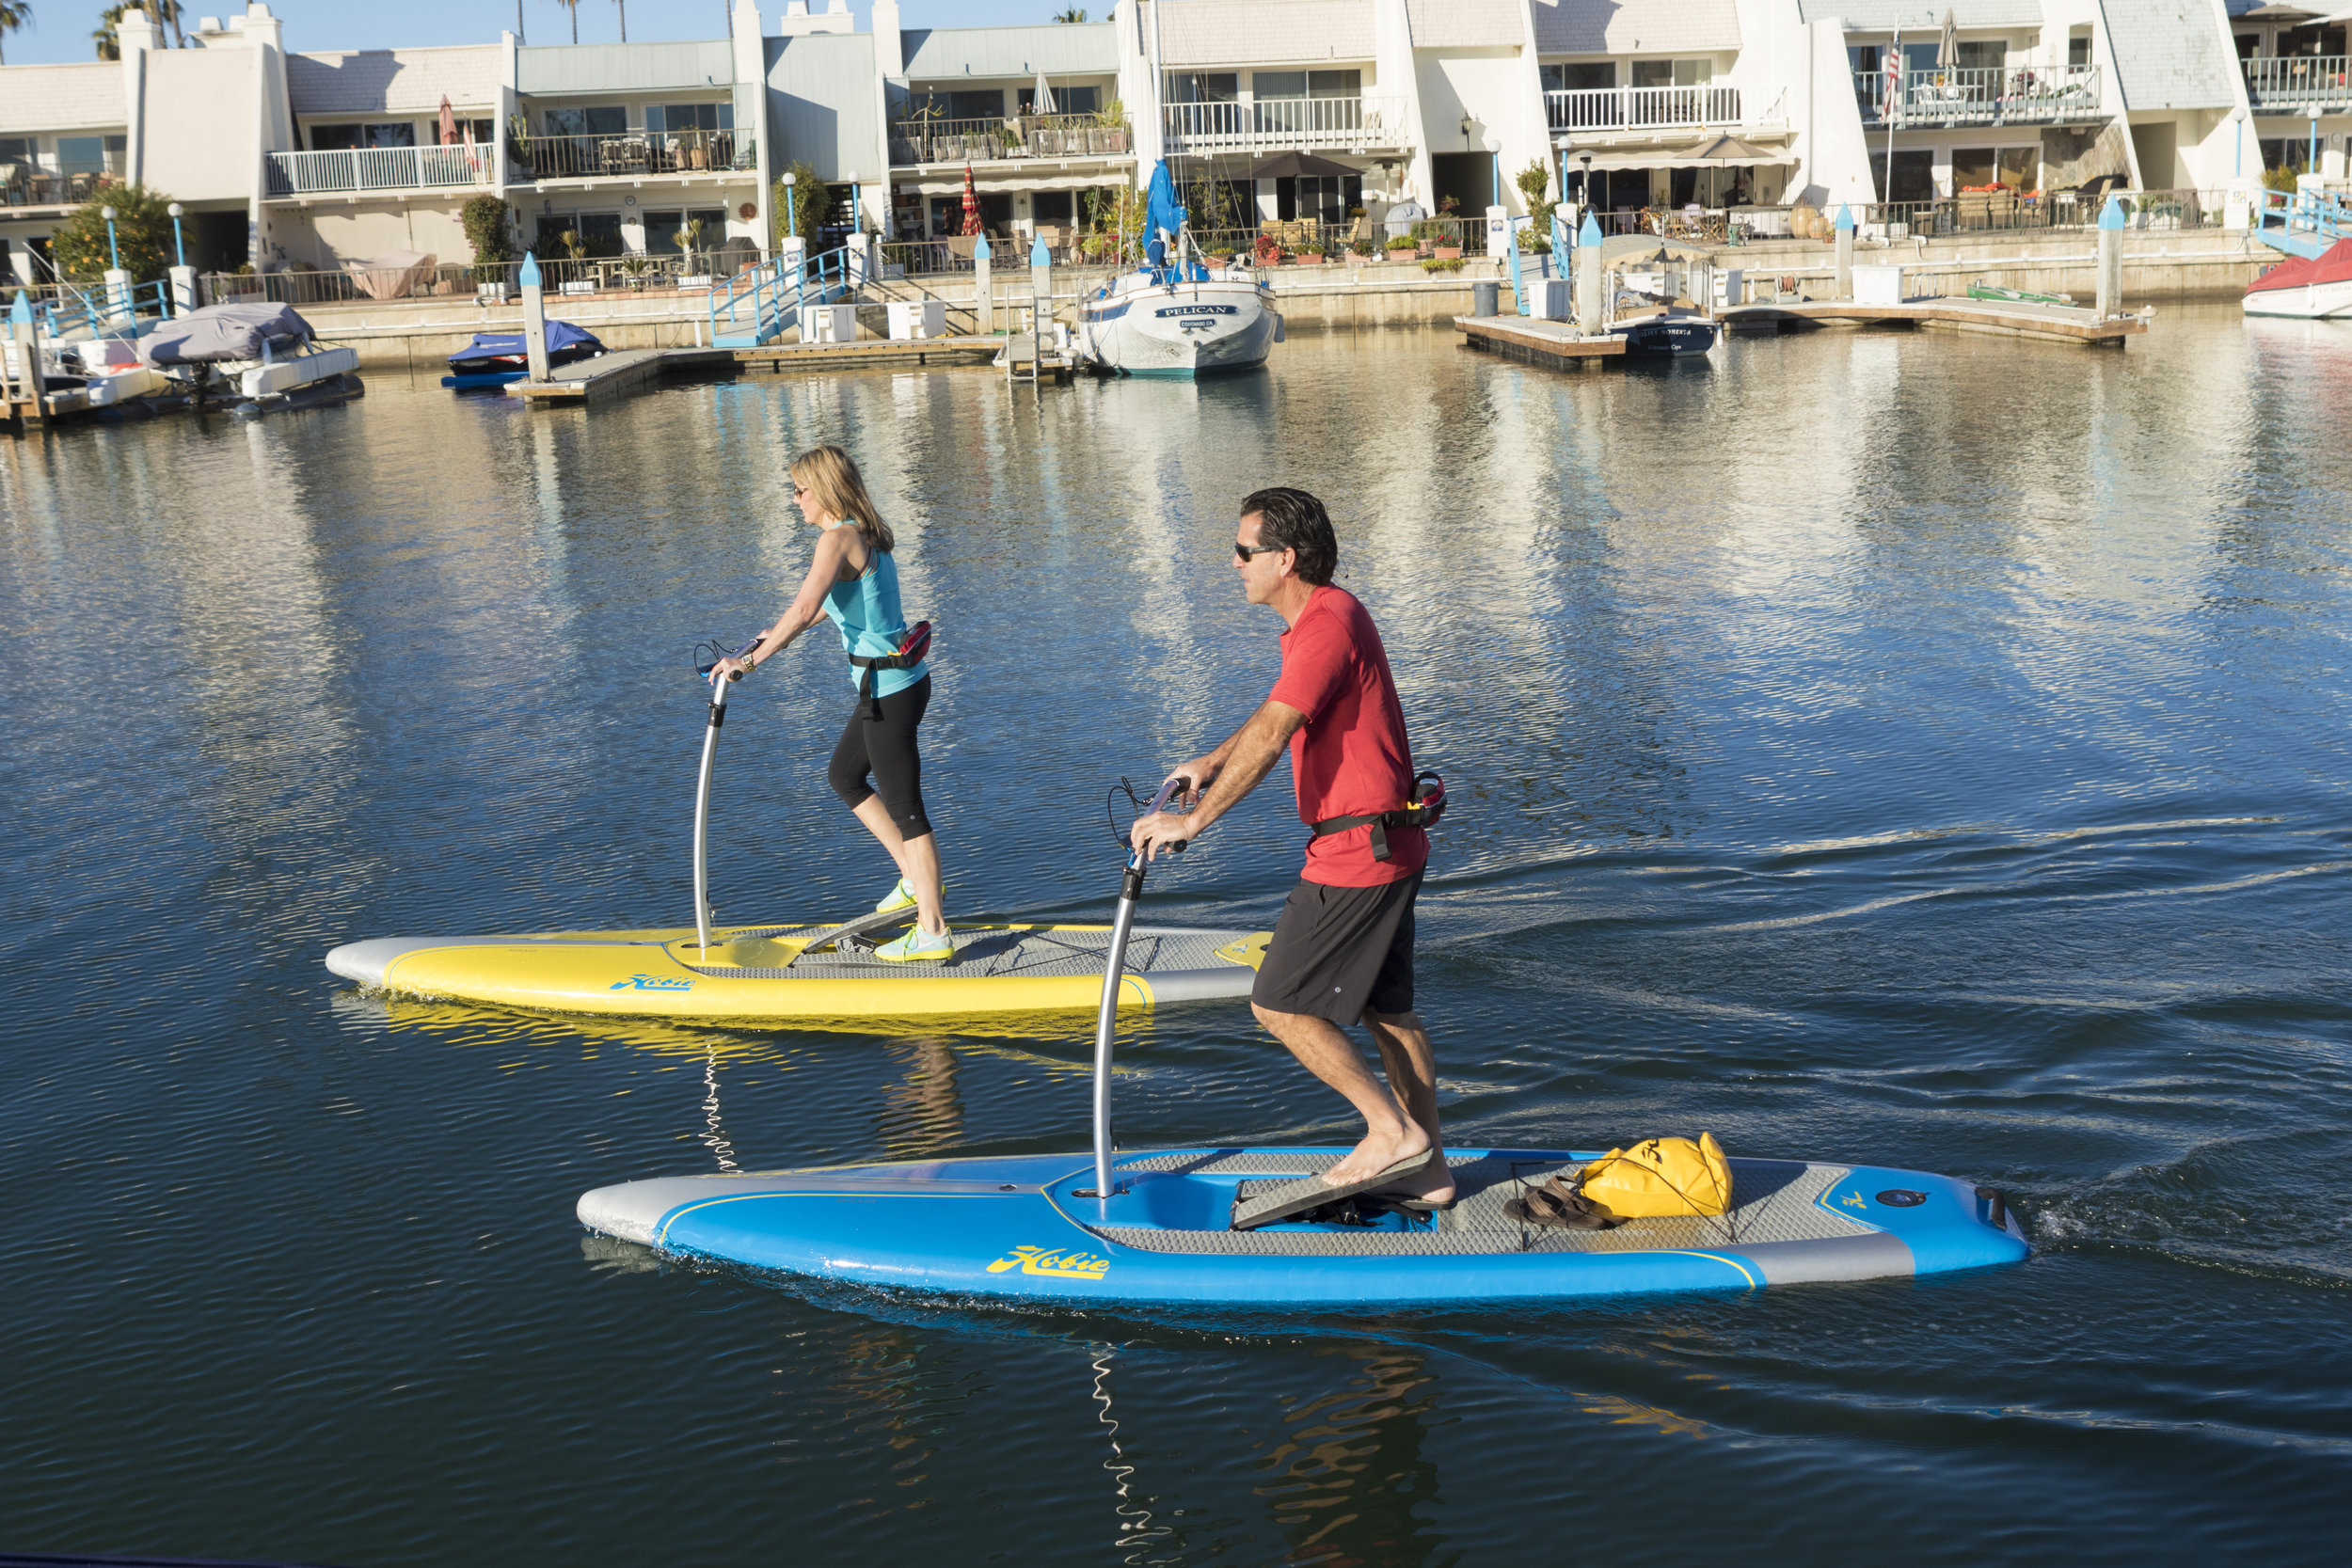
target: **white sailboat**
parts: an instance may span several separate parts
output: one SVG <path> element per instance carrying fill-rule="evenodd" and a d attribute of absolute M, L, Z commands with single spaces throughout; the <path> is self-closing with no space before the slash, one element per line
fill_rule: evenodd
<path fill-rule="evenodd" d="M 1246 265 L 1212 268 L 1196 255 L 1187 256 L 1183 210 L 1175 204 L 1172 182 L 1163 163 L 1155 166 L 1147 201 L 1146 233 L 1152 235 L 1146 265 L 1116 277 L 1079 304 L 1076 348 L 1086 359 L 1106 371 L 1134 376 L 1181 378 L 1261 366 L 1284 332 L 1274 293 Z"/>

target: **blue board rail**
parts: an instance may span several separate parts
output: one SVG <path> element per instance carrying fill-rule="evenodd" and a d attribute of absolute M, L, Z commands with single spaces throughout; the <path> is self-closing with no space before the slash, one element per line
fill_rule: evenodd
<path fill-rule="evenodd" d="M 711 307 L 711 342 L 718 347 L 756 347 L 771 341 L 800 323 L 808 307 L 828 303 L 848 293 L 850 287 L 849 250 L 844 246 L 795 262 L 781 255 L 730 279 L 723 293 L 713 293 Z"/>
<path fill-rule="evenodd" d="M 2352 204 L 2335 193 L 2300 189 L 2293 191 L 2260 190 L 2253 216 L 2253 237 L 2275 249 L 2299 257 L 2315 258 L 2341 240 L 2352 237 Z"/>

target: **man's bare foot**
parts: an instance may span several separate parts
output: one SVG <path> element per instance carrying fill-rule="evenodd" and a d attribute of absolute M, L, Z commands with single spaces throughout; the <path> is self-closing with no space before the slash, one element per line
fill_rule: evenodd
<path fill-rule="evenodd" d="M 1370 1131 L 1349 1154 L 1320 1176 L 1327 1186 L 1339 1187 L 1363 1180 L 1430 1149 L 1430 1140 L 1418 1125 L 1408 1124 L 1393 1132 Z"/>
<path fill-rule="evenodd" d="M 1438 1158 L 1423 1170 L 1375 1190 L 1371 1196 L 1409 1198 L 1439 1206 L 1450 1205 L 1457 1196 L 1455 1184 L 1441 1150 Z"/>

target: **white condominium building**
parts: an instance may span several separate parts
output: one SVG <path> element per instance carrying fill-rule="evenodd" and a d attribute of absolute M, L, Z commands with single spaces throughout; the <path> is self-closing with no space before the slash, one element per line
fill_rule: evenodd
<path fill-rule="evenodd" d="M 293 54 L 267 6 L 201 24 L 186 49 L 166 49 L 139 12 L 119 22 L 120 62 L 0 68 L 0 277 L 41 277 L 49 231 L 104 181 L 138 181 L 182 202 L 190 261 L 205 270 L 324 268 L 400 250 L 469 260 L 460 210 L 485 192 L 508 204 L 518 241 L 546 252 L 662 259 L 680 246 L 745 259 L 772 247 L 788 204 L 900 241 L 952 242 L 972 206 L 992 233 L 1071 240 L 1168 159 L 1204 230 L 1316 221 L 1527 208 L 1519 177 L 1539 170 L 1545 192 L 1631 219 L 1664 209 L 1754 210 L 1757 229 L 1795 203 L 1873 205 L 1884 219 L 1920 208 L 2096 201 L 2106 189 L 2226 189 L 2282 169 L 2342 181 L 2352 104 L 2344 30 L 2352 0 L 1117 0 L 1104 21 L 989 28 L 912 27 L 895 0 L 878 0 L 864 32 L 840 0 L 787 0 L 781 14 L 738 0 L 727 36 L 677 43 L 532 47 L 505 33 L 469 46 Z"/>

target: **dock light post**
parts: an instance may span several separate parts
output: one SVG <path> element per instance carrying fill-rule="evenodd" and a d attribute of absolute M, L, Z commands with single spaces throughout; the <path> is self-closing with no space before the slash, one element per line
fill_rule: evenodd
<path fill-rule="evenodd" d="M 1482 145 L 1490 156 L 1492 163 L 1492 204 L 1498 206 L 1503 205 L 1500 154 L 1502 144 L 1498 136 L 1489 132 L 1483 139 Z"/>
<path fill-rule="evenodd" d="M 102 208 L 102 215 L 106 224 L 110 254 L 110 267 L 119 270 L 119 260 L 116 228 L 117 211 L 112 205 Z M 2316 126 L 2316 116 L 2312 122 Z"/>
<path fill-rule="evenodd" d="M 109 319 L 127 320 L 135 313 L 130 275 L 120 267 L 116 223 L 118 213 L 115 207 L 108 205 L 102 208 L 102 215 L 106 223 L 111 264 L 103 276 Z"/>
<path fill-rule="evenodd" d="M 797 235 L 797 225 L 795 208 L 795 188 L 797 184 L 797 174 L 787 170 L 783 177 L 787 210 L 787 230 L 788 234 Z"/>
<path fill-rule="evenodd" d="M 175 201 L 167 206 L 173 224 L 176 263 L 170 271 L 171 288 L 167 304 L 167 315 L 176 309 L 181 314 L 194 309 L 194 274 L 185 261 L 182 219 L 184 212 L 183 205 Z"/>
<path fill-rule="evenodd" d="M 2319 164 L 2317 139 L 2323 110 L 2320 104 L 2314 103 L 2309 110 L 2310 139 L 2305 174 L 2314 177 L 2319 175 Z"/>

